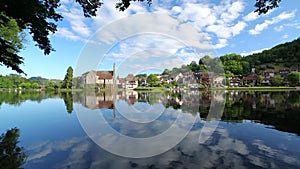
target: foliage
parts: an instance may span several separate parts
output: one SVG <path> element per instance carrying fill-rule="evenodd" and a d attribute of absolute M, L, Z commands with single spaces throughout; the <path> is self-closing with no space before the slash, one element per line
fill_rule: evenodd
<path fill-rule="evenodd" d="M 160 80 L 159 79 L 155 74 L 150 74 L 147 79 L 147 83 L 151 86 L 157 86 L 158 85 Z"/>
<path fill-rule="evenodd" d="M 300 65 L 300 38 L 297 39 L 293 41 L 278 45 L 268 50 L 265 50 L 262 52 L 250 55 L 244 57 L 244 60 L 249 62 L 250 66 L 254 66 L 257 67 L 262 64 L 267 64 L 269 63 L 283 65 L 286 67 L 288 67 Z"/>
<path fill-rule="evenodd" d="M 163 75 L 170 75 L 170 70 L 166 69 L 165 69 L 162 74 Z"/>
<path fill-rule="evenodd" d="M 47 79 L 39 76 L 37 77 L 31 77 L 27 80 L 33 81 L 31 82 L 36 82 L 40 85 L 45 85 L 49 84 L 49 79 Z"/>
<path fill-rule="evenodd" d="M 116 8 L 120 10 L 120 11 L 124 11 L 130 6 L 131 2 L 140 1 L 140 2 L 147 1 L 148 5 L 151 5 L 152 4 L 152 0 L 121 0 L 121 2 L 117 2 L 116 4 Z"/>
<path fill-rule="evenodd" d="M 11 75 L 4 76 L 0 76 L 0 88 L 16 88 L 20 87 L 21 84 L 25 82 L 29 82 L 28 81 L 26 78 L 19 76 L 21 75 L 13 74 L 9 74 Z"/>
<path fill-rule="evenodd" d="M 139 74 L 134 77 L 138 77 L 137 78 L 147 77 L 147 74 Z"/>
<path fill-rule="evenodd" d="M 192 61 L 188 66 L 189 69 L 193 72 L 198 72 L 200 69 L 199 63 L 198 65 L 195 61 Z"/>
<path fill-rule="evenodd" d="M 258 12 L 258 14 L 266 13 L 270 10 L 279 6 L 277 5 L 282 1 L 280 0 L 256 0 L 255 7 L 258 8 L 254 11 L 257 12 Z"/>
<path fill-rule="evenodd" d="M 231 54 L 227 54 L 223 56 L 220 57 L 220 59 L 222 62 L 223 63 L 226 74 L 228 74 L 232 73 L 234 75 L 248 75 L 250 72 L 250 64 L 246 61 L 244 61 L 243 57 L 240 55 L 233 53 Z"/>
<path fill-rule="evenodd" d="M 300 72 L 292 72 L 288 74 L 288 81 L 290 86 L 295 86 L 300 85 Z"/>
<path fill-rule="evenodd" d="M 67 72 L 63 81 L 62 82 L 62 88 L 70 89 L 72 88 L 73 74 L 73 70 L 71 66 L 69 66 L 67 70 Z"/>
<path fill-rule="evenodd" d="M 16 53 L 20 51 L 23 47 L 22 43 L 24 42 L 25 38 L 25 32 L 21 31 L 18 25 L 16 20 L 10 17 L 4 17 L 4 16 L 3 12 L 0 12 L 0 61 L 0 65 L 3 66 L 10 67 L 14 70 L 20 73 L 25 73 L 19 68 L 19 64 L 23 63 L 22 59 L 24 59 L 16 54 Z M 2 1 L 1 4 L 3 3 Z"/>
<path fill-rule="evenodd" d="M 272 85 L 277 86 L 279 86 L 283 84 L 283 80 L 284 80 L 282 76 L 278 75 L 275 75 L 272 80 Z"/>
<path fill-rule="evenodd" d="M 27 155 L 26 153 L 22 152 L 23 148 L 18 146 L 17 144 L 19 143 L 20 132 L 18 128 L 13 128 L 5 132 L 5 134 L 0 135 L 0 166 L 5 168 L 8 169 L 19 169 L 25 162 Z"/>
<path fill-rule="evenodd" d="M 8 18 L 7 22 L 0 24 L 0 37 L 1 37 L 5 40 L 11 43 L 14 50 L 17 52 L 21 49 L 23 48 L 23 40 L 25 40 L 25 34 L 24 32 L 20 32 L 20 29 L 18 25 L 16 20 L 14 19 Z M 2 14 L 4 13 L 0 13 L 0 16 L 4 15 Z M 12 52 L 14 52 L 13 50 Z"/>
<path fill-rule="evenodd" d="M 37 89 L 43 85 L 44 87 L 49 88 L 57 89 L 60 87 L 58 83 L 62 80 L 52 80 L 40 77 L 32 77 L 28 79 L 25 78 L 17 74 L 9 74 L 11 75 L 3 76 L 0 75 L 0 88 L 14 88 L 33 89 Z"/>

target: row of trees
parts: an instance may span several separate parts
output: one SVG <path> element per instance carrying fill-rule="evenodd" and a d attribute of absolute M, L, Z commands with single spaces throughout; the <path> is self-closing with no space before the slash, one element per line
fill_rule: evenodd
<path fill-rule="evenodd" d="M 200 62 L 193 61 L 187 65 L 183 65 L 179 68 L 175 67 L 170 70 L 166 69 L 163 71 L 162 75 L 177 75 L 180 71 L 181 73 L 190 72 L 194 73 L 199 72 L 213 72 L 218 75 L 224 75 L 224 73 L 226 77 L 237 77 L 241 78 L 248 75 L 253 72 L 250 70 L 254 67 L 256 71 L 255 73 L 259 74 L 266 69 L 260 69 L 261 65 L 267 63 L 271 63 L 267 61 L 269 60 L 259 59 L 263 62 L 259 65 L 255 65 L 254 61 L 250 58 L 253 56 L 248 56 L 244 57 L 234 53 L 230 54 L 227 54 L 223 56 L 213 58 L 209 56 L 205 56 L 198 61 Z M 295 72 L 291 71 L 288 75 L 283 76 L 278 73 L 280 67 L 281 68 L 286 69 L 290 72 L 290 67 L 284 67 L 284 64 L 277 64 L 278 68 L 274 68 L 269 67 L 268 71 L 275 72 L 275 75 L 272 80 L 271 84 L 275 86 L 279 86 L 287 83 L 291 86 L 295 86 L 300 85 L 300 72 Z M 295 61 L 291 63 L 296 67 L 300 62 L 300 55 Z M 265 78 L 261 75 L 259 75 L 258 78 L 261 81 Z M 297 39 L 294 43 L 300 43 Z M 285 48 L 281 46 L 281 48 Z"/>
<path fill-rule="evenodd" d="M 0 74 L 0 88 L 13 88 L 32 89 L 37 89 L 41 88 L 52 89 L 56 89 L 61 88 L 70 89 L 72 88 L 73 78 L 73 71 L 72 67 L 67 68 L 67 72 L 63 81 L 59 80 L 51 80 L 40 77 L 32 77 L 28 79 L 25 78 L 18 74 L 12 74 L 4 76 L 1 76 Z"/>
<path fill-rule="evenodd" d="M 224 74 L 224 73 L 229 76 L 239 76 L 248 75 L 250 72 L 251 68 L 251 64 L 240 55 L 232 53 L 233 54 L 227 54 L 223 56 L 213 58 L 209 56 L 205 56 L 198 61 L 200 62 L 192 61 L 191 63 L 187 65 L 183 65 L 179 68 L 176 67 L 171 70 L 165 69 L 162 74 L 165 75 L 175 75 L 179 73 L 180 71 L 181 73 L 188 72 L 213 72 L 217 74 Z"/>
<path fill-rule="evenodd" d="M 15 74 L 9 74 L 11 75 L 4 76 L 0 76 L 0 88 L 20 88 L 18 87 L 29 89 L 27 88 L 31 88 L 35 89 L 39 88 L 39 83 L 36 81 L 31 81 L 19 75 Z"/>

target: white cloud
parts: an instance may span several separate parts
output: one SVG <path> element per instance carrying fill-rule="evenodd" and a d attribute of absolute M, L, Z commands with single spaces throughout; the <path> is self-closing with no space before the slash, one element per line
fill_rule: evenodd
<path fill-rule="evenodd" d="M 81 40 L 83 39 L 81 37 L 76 35 L 67 28 L 63 27 L 62 28 L 58 28 L 56 33 L 53 35 L 59 37 L 63 37 L 67 39 L 76 40 L 74 41 Z"/>
<path fill-rule="evenodd" d="M 224 38 L 227 39 L 237 35 L 241 33 L 240 32 L 248 25 L 244 22 L 238 22 L 238 23 L 232 26 L 220 25 L 211 25 L 207 27 L 206 31 L 214 33 L 220 38 Z"/>
<path fill-rule="evenodd" d="M 269 50 L 271 48 L 262 48 L 264 49 L 260 49 L 248 52 L 245 51 L 240 54 L 243 56 L 245 56 L 257 53 L 259 53 L 265 50 Z"/>
<path fill-rule="evenodd" d="M 198 27 L 199 28 L 209 25 L 213 24 L 216 20 L 216 18 L 215 13 L 211 10 L 209 6 L 205 4 L 196 4 L 188 3 L 183 6 L 183 10 L 178 17 L 179 20 L 185 22 L 190 22 L 195 23 Z"/>
<path fill-rule="evenodd" d="M 227 46 L 228 45 L 227 40 L 228 39 L 219 39 L 217 44 L 215 46 L 216 49 L 222 48 Z"/>
<path fill-rule="evenodd" d="M 86 19 L 84 17 L 80 7 L 75 3 L 68 0 L 64 0 L 61 7 L 62 13 L 71 26 L 71 28 L 68 33 L 72 32 L 74 34 L 68 38 L 76 39 L 75 35 L 84 38 L 86 38 L 98 30 L 102 29 L 106 25 L 119 19 L 126 18 L 133 14 L 160 13 L 158 14 L 164 13 L 175 17 L 183 24 L 176 27 L 182 38 L 191 38 L 193 42 L 201 41 L 204 37 L 194 36 L 194 32 L 190 33 L 188 26 L 184 25 L 189 23 L 199 31 L 204 32 L 207 40 L 216 35 L 218 38 L 227 39 L 231 38 L 241 33 L 247 25 L 244 21 L 238 21 L 245 7 L 245 3 L 241 0 L 231 1 L 224 0 L 219 3 L 208 1 L 192 1 L 178 0 L 174 6 L 174 0 L 162 1 L 158 0 L 152 3 L 150 10 L 146 8 L 144 3 L 132 3 L 126 11 L 120 12 L 115 9 L 115 1 L 108 1 L 104 3 L 98 11 L 96 17 Z M 155 25 L 151 26 L 151 28 L 155 26 L 160 27 L 160 24 L 175 26 L 174 23 L 158 23 Z M 120 31 L 127 31 L 128 27 L 119 27 Z M 146 20 L 137 21 L 140 22 L 146 23 L 150 21 L 146 19 Z M 110 38 L 116 37 L 109 34 Z M 218 44 L 219 47 L 226 46 Z M 144 29 L 136 27 L 135 29 Z M 120 34 L 117 30 L 116 34 Z M 150 24 L 144 24 L 148 26 Z M 87 20 L 89 19 L 93 22 Z"/>
<path fill-rule="evenodd" d="M 283 30 L 284 26 L 282 25 L 281 25 L 277 27 L 274 27 L 274 30 L 278 32 L 281 32 Z"/>
<path fill-rule="evenodd" d="M 247 25 L 245 22 L 240 22 L 242 21 L 239 22 L 231 28 L 232 36 L 236 36 L 236 35 L 240 34 L 241 31 L 244 30 Z"/>
<path fill-rule="evenodd" d="M 182 12 L 182 8 L 179 6 L 174 6 L 171 10 L 172 13 L 174 14 L 178 14 Z"/>
<path fill-rule="evenodd" d="M 273 24 L 278 23 L 284 20 L 292 18 L 295 16 L 295 12 L 297 11 L 293 11 L 291 12 L 283 12 L 278 15 L 279 16 L 274 17 L 270 20 L 266 20 L 262 23 L 261 24 L 257 24 L 254 28 L 254 29 L 249 30 L 249 33 L 253 35 L 255 35 L 259 34 L 269 26 Z"/>
<path fill-rule="evenodd" d="M 235 1 L 237 2 L 233 2 L 228 8 L 226 12 L 222 13 L 220 19 L 221 19 L 226 23 L 230 23 L 237 19 L 240 15 L 243 10 L 244 10 L 244 6 L 243 2 L 239 1 Z"/>
<path fill-rule="evenodd" d="M 91 32 L 88 26 L 86 25 L 84 15 L 83 17 L 83 12 L 79 9 L 75 8 L 71 8 L 70 11 L 64 12 L 63 14 L 66 19 L 70 22 L 72 30 L 78 34 L 86 37 L 90 36 Z"/>
<path fill-rule="evenodd" d="M 259 17 L 258 13 L 254 12 L 250 12 L 250 13 L 243 17 L 244 20 L 248 22 L 251 21 L 256 20 L 258 17 L 259 19 Z"/>

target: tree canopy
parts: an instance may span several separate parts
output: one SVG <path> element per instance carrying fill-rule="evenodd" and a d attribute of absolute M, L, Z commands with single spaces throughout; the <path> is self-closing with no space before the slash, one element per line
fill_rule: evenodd
<path fill-rule="evenodd" d="M 264 14 L 268 12 L 270 10 L 279 6 L 277 5 L 282 1 L 280 0 L 256 0 L 255 7 L 258 8 L 254 11 L 257 12 L 259 13 L 257 14 Z"/>
<path fill-rule="evenodd" d="M 283 43 L 285 44 L 280 44 L 268 50 L 263 51 L 261 52 L 246 56 L 245 59 L 246 60 L 250 63 L 255 66 L 264 63 L 269 63 L 282 64 L 286 66 L 286 67 L 290 67 L 294 65 L 299 65 L 300 63 L 300 38 L 297 39 L 291 42 Z"/>
<path fill-rule="evenodd" d="M 65 88 L 70 89 L 72 88 L 73 74 L 73 69 L 70 65 L 67 70 L 67 72 L 63 81 L 62 82 L 62 87 Z"/>
<path fill-rule="evenodd" d="M 147 79 L 147 83 L 151 86 L 153 86 L 158 85 L 159 81 L 159 78 L 154 74 L 150 74 Z"/>

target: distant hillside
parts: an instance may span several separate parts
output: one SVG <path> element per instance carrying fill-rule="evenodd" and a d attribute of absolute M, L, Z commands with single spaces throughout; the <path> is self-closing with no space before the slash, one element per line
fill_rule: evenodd
<path fill-rule="evenodd" d="M 39 77 L 31 77 L 27 80 L 34 81 L 35 81 L 39 83 L 40 84 L 46 85 L 49 84 L 50 81 L 53 81 L 58 83 L 62 80 L 53 79 L 49 79 L 38 76 Z"/>
<path fill-rule="evenodd" d="M 255 67 L 259 70 L 275 70 L 297 66 L 299 67 L 300 65 L 300 38 L 297 39 L 293 41 L 278 45 L 268 50 L 263 51 L 263 52 L 250 55 L 246 56 L 244 59 L 250 63 L 250 65 Z"/>

